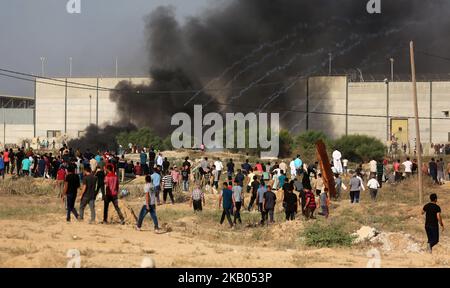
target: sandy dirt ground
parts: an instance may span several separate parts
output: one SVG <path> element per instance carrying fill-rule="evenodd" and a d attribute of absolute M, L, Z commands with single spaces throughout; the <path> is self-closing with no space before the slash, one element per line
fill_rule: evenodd
<path fill-rule="evenodd" d="M 415 227 L 416 232 L 410 231 L 422 250 L 418 252 L 407 251 L 400 239 L 391 251 L 385 251 L 378 246 L 367 244 L 343 248 L 316 248 L 285 245 L 293 236 L 285 231 L 300 229 L 305 225 L 304 219 L 288 223 L 281 219 L 269 227 L 251 228 L 244 225 L 232 231 L 225 222 L 221 227 L 218 223 L 217 195 L 209 195 L 204 213 L 211 216 L 208 221 L 202 222 L 207 216 L 194 215 L 188 204 L 182 203 L 171 205 L 158 206 L 157 210 L 164 233 L 157 234 L 153 231 L 149 215 L 144 222 L 143 231 L 135 231 L 130 206 L 137 215 L 143 199 L 136 198 L 121 200 L 121 206 L 126 214 L 127 224 L 88 224 L 87 221 L 66 223 L 62 205 L 56 197 L 44 196 L 39 197 L 0 195 L 0 205 L 2 216 L 0 220 L 0 267 L 66 267 L 68 262 L 67 253 L 68 249 L 77 249 L 81 253 L 80 259 L 81 267 L 140 267 L 143 258 L 148 256 L 155 260 L 156 267 L 366 267 L 369 259 L 366 252 L 375 247 L 381 251 L 381 267 L 449 267 L 450 251 L 450 241 L 447 230 L 441 236 L 441 241 L 436 247 L 432 256 L 423 250 L 426 240 L 422 230 L 423 220 L 420 216 L 420 206 L 411 207 L 406 205 L 391 207 L 408 216 L 402 225 Z M 335 206 L 336 214 L 351 209 L 359 209 L 364 213 L 365 207 L 352 208 L 347 201 L 340 201 Z M 258 219 L 258 212 L 245 212 L 242 216 L 245 222 L 252 221 L 244 219 Z M 446 193 L 444 206 L 447 214 L 450 208 L 448 204 L 450 184 L 442 188 Z M 102 211 L 102 202 L 97 202 L 97 220 L 101 219 Z M 110 212 L 113 221 L 116 213 L 111 205 Z M 85 218 L 89 220 L 90 214 L 88 207 Z"/>

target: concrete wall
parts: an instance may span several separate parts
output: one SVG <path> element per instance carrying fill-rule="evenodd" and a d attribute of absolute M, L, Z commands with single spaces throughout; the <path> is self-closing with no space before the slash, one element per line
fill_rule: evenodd
<path fill-rule="evenodd" d="M 412 86 L 410 82 L 393 82 L 389 83 L 379 82 L 349 82 L 347 87 L 346 77 L 336 76 L 338 77 L 309 77 L 309 130 L 322 130 L 333 139 L 345 134 L 364 134 L 376 137 L 384 142 L 389 140 L 391 132 L 391 120 L 405 118 L 408 122 L 408 132 L 409 144 L 413 149 L 415 138 L 415 128 Z M 450 82 L 417 82 L 419 117 L 419 121 L 422 143 L 444 143 L 449 141 L 450 125 L 450 118 L 445 118 L 443 111 L 450 111 Z M 298 99 L 303 99 L 303 95 L 299 92 Z M 348 113 L 346 118 L 346 104 L 348 109 Z M 434 120 L 429 118 L 443 118 Z M 322 112 L 317 115 L 313 112 Z"/>
<path fill-rule="evenodd" d="M 14 108 L 12 109 L 9 108 L 5 109 L 0 109 L 0 141 L 2 148 L 4 143 L 8 145 L 15 144 L 19 144 L 25 139 L 32 139 L 34 134 L 34 126 L 33 122 L 34 110 L 32 109 L 22 109 Z"/>
<path fill-rule="evenodd" d="M 335 138 L 345 134 L 346 93 L 347 77 L 313 77 L 309 79 L 309 130 L 319 130 L 323 131 L 332 138 Z M 331 115 L 317 114 L 314 112 L 323 112 L 341 114 L 339 115 Z"/>
<path fill-rule="evenodd" d="M 348 134 L 363 134 L 372 136 L 382 140 L 386 140 L 387 130 L 387 121 L 386 117 L 387 109 L 387 88 L 385 83 L 349 83 L 348 90 Z M 354 116 L 349 115 L 362 115 L 374 115 L 374 117 Z"/>
<path fill-rule="evenodd" d="M 111 124 L 118 120 L 118 115 L 115 103 L 109 99 L 110 92 L 100 89 L 103 88 L 113 89 L 121 81 L 130 81 L 135 84 L 149 83 L 151 79 L 145 78 L 67 78 L 68 83 L 67 86 L 67 122 L 65 114 L 66 89 L 65 78 L 59 78 L 64 82 L 60 82 L 49 80 L 42 80 L 61 86 L 56 86 L 39 83 L 36 84 L 36 137 L 46 137 L 49 130 L 61 131 L 62 135 L 66 134 L 69 138 L 76 138 L 81 133 L 91 124 L 97 124 L 101 126 L 107 124 Z M 86 84 L 93 87 L 82 86 L 70 82 Z"/>
<path fill-rule="evenodd" d="M 432 118 L 445 118 L 443 111 L 450 111 L 450 82 L 432 82 L 432 107 L 431 112 Z M 439 143 L 450 142 L 450 121 L 448 120 L 436 119 L 431 120 L 432 136 L 431 143 Z"/>

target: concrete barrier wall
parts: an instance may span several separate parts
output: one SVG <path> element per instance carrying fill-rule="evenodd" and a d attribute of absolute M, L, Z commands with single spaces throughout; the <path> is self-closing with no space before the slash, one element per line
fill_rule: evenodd
<path fill-rule="evenodd" d="M 363 134 L 375 137 L 381 140 L 385 141 L 387 137 L 387 120 L 386 116 L 387 112 L 387 85 L 384 83 L 375 83 L 349 83 L 348 90 L 348 134 Z M 373 115 L 376 117 L 354 116 L 350 115 Z"/>
<path fill-rule="evenodd" d="M 347 81 L 346 77 L 313 77 L 309 79 L 309 111 L 310 115 L 309 128 L 311 130 L 321 130 L 331 137 L 335 138 L 345 134 L 346 120 L 345 114 L 346 112 L 346 90 Z M 323 112 L 328 113 L 336 113 L 342 115 L 322 114 Z M 314 112 L 321 112 L 321 114 L 317 114 Z"/>
<path fill-rule="evenodd" d="M 67 85 L 67 122 L 65 122 L 65 103 L 66 91 L 65 82 L 66 78 L 59 78 L 64 82 L 59 82 L 55 80 L 40 80 L 62 86 L 56 86 L 40 83 L 36 83 L 36 137 L 46 137 L 48 130 L 60 131 L 63 136 L 66 130 L 68 138 L 76 138 L 91 124 L 97 124 L 97 119 L 99 126 L 113 123 L 119 119 L 119 115 L 117 109 L 116 104 L 109 99 L 110 91 L 98 89 L 97 92 L 97 86 L 104 88 L 113 89 L 121 81 L 130 81 L 135 84 L 150 83 L 150 78 L 67 78 L 67 81 L 76 83 L 85 84 L 91 86 L 86 86 L 69 83 Z"/>
<path fill-rule="evenodd" d="M 34 134 L 34 124 L 6 124 L 4 127 L 3 122 L 0 126 L 0 143 L 9 145 L 14 144 L 20 144 L 23 140 L 28 139 L 32 139 Z M 4 145 L 0 145 L 2 147 Z M 3 136 L 6 135 L 6 137 Z"/>

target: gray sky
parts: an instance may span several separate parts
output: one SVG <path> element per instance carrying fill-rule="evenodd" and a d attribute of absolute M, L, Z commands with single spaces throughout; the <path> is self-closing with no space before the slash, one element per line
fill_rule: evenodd
<path fill-rule="evenodd" d="M 81 14 L 69 14 L 66 10 L 66 4 L 69 0 L 0 0 L 0 68 L 41 75 L 41 56 L 46 57 L 44 68 L 46 76 L 55 77 L 66 77 L 69 73 L 69 57 L 73 57 L 72 76 L 115 76 L 115 58 L 118 57 L 119 69 L 119 76 L 146 75 L 148 67 L 147 58 L 145 50 L 144 27 L 144 16 L 160 5 L 175 5 L 178 18 L 182 21 L 187 16 L 197 14 L 210 3 L 218 0 L 81 0 Z M 25 96 L 32 96 L 34 92 L 34 84 L 5 77 L 0 75 L 0 93 Z"/>

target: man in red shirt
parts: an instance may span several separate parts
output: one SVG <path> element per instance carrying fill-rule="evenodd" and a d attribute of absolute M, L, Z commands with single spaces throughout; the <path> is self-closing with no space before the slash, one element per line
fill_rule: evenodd
<path fill-rule="evenodd" d="M 125 220 L 123 215 L 119 207 L 118 202 L 118 197 L 119 183 L 117 175 L 113 171 L 112 167 L 108 166 L 107 169 L 107 174 L 105 178 L 106 194 L 104 200 L 104 211 L 103 224 L 107 224 L 108 214 L 109 203 L 112 202 L 117 213 L 120 219 L 120 223 L 123 225 L 125 224 Z"/>
<path fill-rule="evenodd" d="M 3 153 L 4 167 L 5 165 L 4 170 L 5 168 L 4 173 L 7 174 L 9 173 L 9 165 L 10 161 L 9 157 L 9 153 L 7 149 L 5 149 L 5 151 Z"/>
<path fill-rule="evenodd" d="M 142 174 L 142 167 L 138 161 L 134 167 L 134 174 L 137 176 L 141 176 Z"/>
<path fill-rule="evenodd" d="M 395 176 L 395 181 L 397 182 L 401 180 L 400 165 L 400 159 L 398 159 L 393 165 Z"/>

